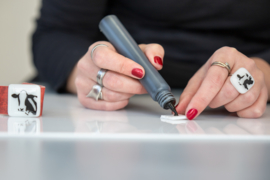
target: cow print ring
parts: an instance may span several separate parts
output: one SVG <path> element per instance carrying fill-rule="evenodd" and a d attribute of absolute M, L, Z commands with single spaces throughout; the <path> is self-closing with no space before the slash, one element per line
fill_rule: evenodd
<path fill-rule="evenodd" d="M 236 89 L 239 93 L 243 94 L 250 90 L 253 86 L 255 84 L 255 80 L 254 79 L 248 71 L 248 70 L 244 68 L 240 68 L 231 76 L 230 80 L 232 84 Z"/>

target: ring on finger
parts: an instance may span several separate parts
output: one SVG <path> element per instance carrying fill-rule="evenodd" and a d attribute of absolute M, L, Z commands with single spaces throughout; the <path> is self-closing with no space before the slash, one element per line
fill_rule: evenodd
<path fill-rule="evenodd" d="M 91 52 L 90 56 L 91 54 L 91 58 L 93 61 L 93 54 L 96 48 L 100 46 L 104 46 L 109 47 L 105 44 L 99 44 L 95 45 L 92 49 Z"/>
<path fill-rule="evenodd" d="M 103 99 L 102 92 L 102 87 L 99 85 L 94 85 L 91 90 L 86 97 L 92 98 L 96 100 L 97 102 L 99 99 Z"/>
<path fill-rule="evenodd" d="M 97 74 L 97 82 L 101 87 L 105 87 L 103 85 L 103 77 L 104 77 L 106 72 L 108 71 L 104 69 L 100 69 Z"/>
<path fill-rule="evenodd" d="M 218 61 L 216 61 L 212 63 L 211 66 L 217 65 L 218 66 L 226 68 L 228 72 L 228 76 L 231 76 L 230 71 L 231 73 L 231 68 L 229 64 L 227 63 L 228 62 L 224 63 Z"/>
<path fill-rule="evenodd" d="M 242 67 L 243 68 L 239 68 L 231 77 L 230 80 L 232 84 L 236 89 L 239 93 L 243 94 L 250 90 L 253 86 L 255 83 L 255 81 L 251 74 L 248 71 L 248 70 Z"/>

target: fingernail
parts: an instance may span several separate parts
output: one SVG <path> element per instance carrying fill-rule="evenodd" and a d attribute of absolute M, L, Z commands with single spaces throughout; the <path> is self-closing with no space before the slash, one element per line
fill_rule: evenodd
<path fill-rule="evenodd" d="M 132 75 L 137 76 L 135 77 L 142 78 L 143 76 L 143 71 L 142 70 L 138 68 L 134 68 L 132 71 Z"/>
<path fill-rule="evenodd" d="M 189 120 L 191 120 L 196 116 L 198 112 L 197 109 L 193 108 L 191 109 L 187 112 L 187 115 L 186 115 Z"/>
<path fill-rule="evenodd" d="M 163 65 L 163 64 L 162 60 L 159 56 L 155 56 L 154 58 L 154 62 L 160 64 L 162 67 Z"/>
<path fill-rule="evenodd" d="M 195 133 L 197 129 L 197 127 L 195 123 L 191 121 L 189 121 L 186 125 L 187 128 L 190 132 Z"/>

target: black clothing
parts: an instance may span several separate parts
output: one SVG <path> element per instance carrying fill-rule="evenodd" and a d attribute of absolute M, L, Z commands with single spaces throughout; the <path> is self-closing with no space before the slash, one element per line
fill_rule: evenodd
<path fill-rule="evenodd" d="M 219 48 L 223 46 L 229 46 L 234 47 L 244 54 L 250 57 L 259 57 L 270 62 L 270 0 L 224 0 L 220 1 L 214 0 L 140 0 L 133 1 L 119 0 L 43 0 L 40 17 L 37 21 L 37 28 L 33 36 L 33 52 L 34 62 L 38 70 L 38 76 L 39 80 L 49 82 L 55 90 L 62 91 L 65 86 L 66 80 L 79 59 L 84 55 L 91 44 L 97 41 L 106 39 L 98 29 L 98 24 L 103 17 L 109 14 L 115 14 L 125 26 L 138 44 L 143 43 L 159 43 L 165 48 L 164 66 L 161 72 L 162 75 L 172 88 L 183 88 L 191 77 L 210 56 Z"/>

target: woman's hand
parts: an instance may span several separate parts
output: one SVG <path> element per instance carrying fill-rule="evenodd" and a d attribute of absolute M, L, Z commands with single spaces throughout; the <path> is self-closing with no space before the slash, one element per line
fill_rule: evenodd
<path fill-rule="evenodd" d="M 239 52 L 234 48 L 224 47 L 217 50 L 210 58 L 195 74 L 189 81 L 180 98 L 179 103 L 176 109 L 180 114 L 185 114 L 190 120 L 195 118 L 208 106 L 212 108 L 223 106 L 230 112 L 237 112 L 238 117 L 251 118 L 256 118 L 261 117 L 265 110 L 268 98 L 268 91 L 265 83 L 264 74 L 256 65 L 255 61 Z M 227 69 L 219 66 L 211 66 L 211 64 L 216 61 L 230 64 L 232 74 L 242 67 L 246 68 L 253 77 L 255 81 L 254 86 L 244 94 L 240 94 L 231 83 L 230 80 Z"/>
<path fill-rule="evenodd" d="M 138 80 L 144 76 L 144 70 L 142 66 L 132 60 L 125 57 L 117 53 L 114 47 L 109 43 L 109 42 L 101 41 L 95 43 L 91 45 L 87 53 L 81 58 L 77 64 L 77 68 L 72 74 L 69 80 L 67 87 L 72 90 L 74 87 L 72 89 L 72 81 L 75 81 L 76 90 L 77 92 L 78 98 L 82 105 L 86 107 L 91 109 L 102 110 L 115 110 L 123 108 L 128 104 L 129 98 L 136 94 L 142 94 L 147 93 L 144 88 Z M 164 52 L 162 46 L 155 44 L 151 44 L 145 45 L 143 44 L 139 46 L 156 69 L 158 70 L 162 69 Z M 91 90 L 93 86 L 97 84 L 97 73 L 101 68 L 108 70 L 103 78 L 103 86 L 102 91 L 103 99 L 96 101 L 95 99 L 86 97 Z M 91 54 L 92 48 L 98 44 L 104 44 L 108 46 L 100 46 L 95 49 L 93 55 L 93 59 L 91 59 Z"/>

